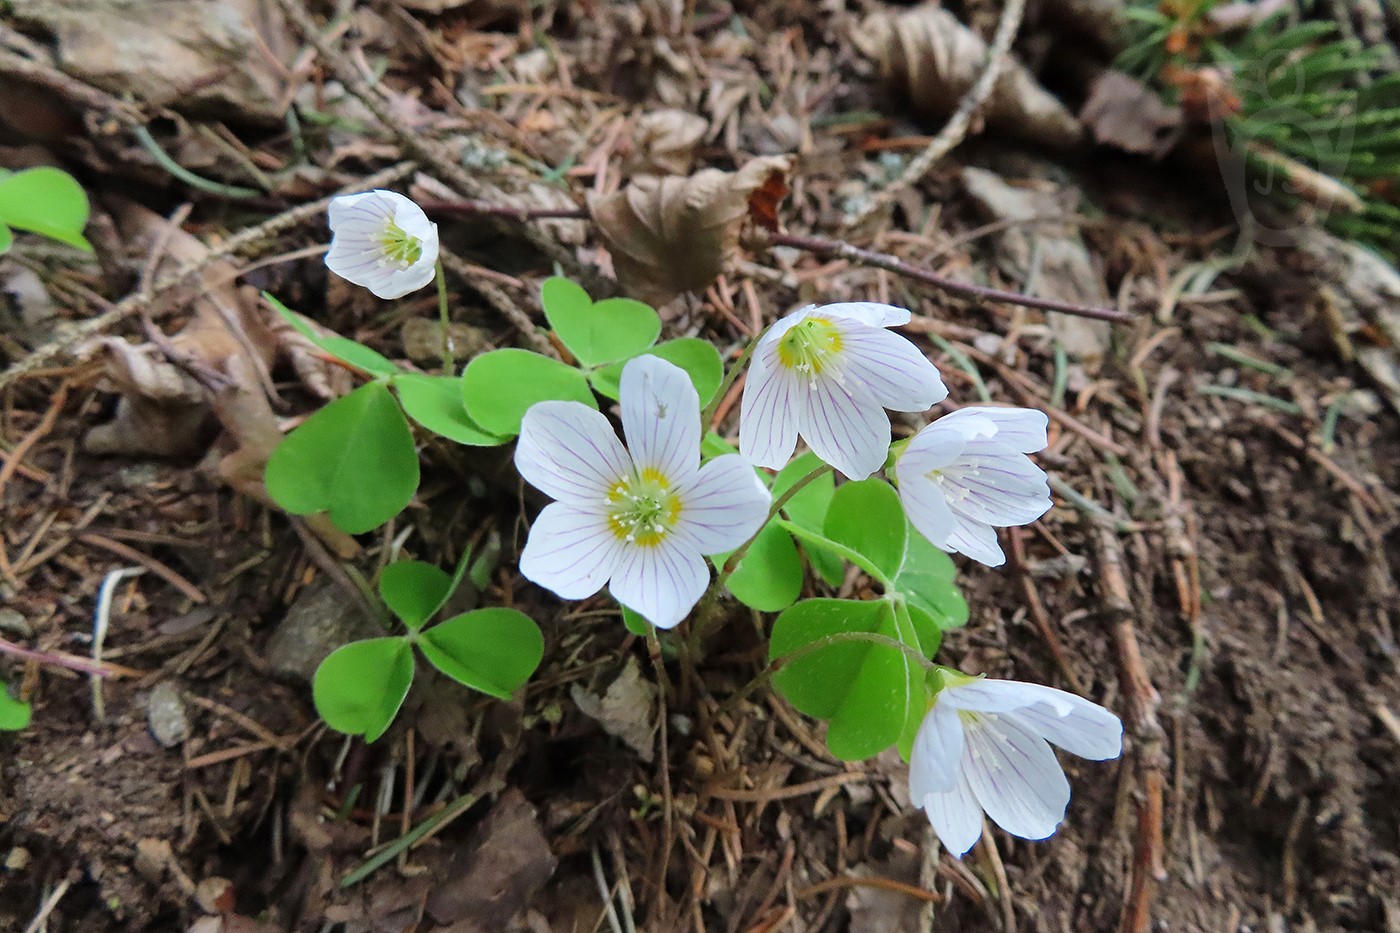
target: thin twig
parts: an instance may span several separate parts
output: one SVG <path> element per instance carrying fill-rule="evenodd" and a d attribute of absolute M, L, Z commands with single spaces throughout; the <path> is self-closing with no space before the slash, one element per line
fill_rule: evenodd
<path fill-rule="evenodd" d="M 1005 65 L 1024 13 L 1025 0 L 1007 0 L 980 76 L 964 96 L 957 109 L 945 125 L 920 154 L 911 161 L 899 178 L 878 193 L 845 225 L 846 229 L 858 227 L 891 203 L 900 192 L 919 181 L 939 159 L 964 140 L 977 112 L 989 98 Z"/>
<path fill-rule="evenodd" d="M 858 247 L 843 241 L 808 235 L 781 234 L 755 235 L 753 243 L 758 246 L 788 246 L 824 255 L 838 257 L 884 269 L 933 286 L 948 293 L 975 300 L 1000 302 L 1094 319 L 1130 324 L 1137 319 L 1135 315 L 1113 309 L 1085 305 L 1043 298 L 952 280 L 929 270 L 911 265 L 892 255 Z"/>
<path fill-rule="evenodd" d="M 57 884 L 52 892 L 44 901 L 38 912 L 25 929 L 25 933 L 35 933 L 44 928 L 50 915 L 67 892 L 72 882 L 71 877 L 66 877 Z"/>

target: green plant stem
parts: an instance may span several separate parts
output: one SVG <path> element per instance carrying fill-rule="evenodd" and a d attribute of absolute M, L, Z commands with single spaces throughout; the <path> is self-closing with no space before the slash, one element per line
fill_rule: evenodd
<path fill-rule="evenodd" d="M 444 268 L 440 258 L 435 263 L 435 277 L 437 290 L 439 315 L 442 332 L 442 355 L 444 375 L 450 376 L 454 375 L 455 367 L 455 360 L 450 333 L 450 318 Z"/>
<path fill-rule="evenodd" d="M 481 799 L 481 794 L 474 791 L 458 797 L 436 814 L 428 818 L 354 870 L 343 877 L 339 886 L 346 888 L 353 886 L 384 865 L 396 858 L 400 852 L 410 849 L 420 840 L 439 827 L 463 814 Z"/>
<path fill-rule="evenodd" d="M 137 140 L 160 166 L 173 176 L 193 188 L 232 199 L 241 199 L 261 196 L 261 191 L 241 186 L 226 184 L 206 179 L 193 173 L 176 162 L 160 145 L 145 127 L 136 125 L 131 128 Z"/>
<path fill-rule="evenodd" d="M 758 689 L 771 681 L 772 677 L 783 668 L 811 654 L 843 642 L 866 642 L 898 650 L 912 658 L 927 672 L 939 667 L 914 647 L 894 638 L 873 632 L 839 632 L 821 638 L 809 643 L 794 651 L 774 659 L 761 671 L 737 692 L 727 699 L 717 715 L 722 716 L 732 713 L 737 705 Z"/>
<path fill-rule="evenodd" d="M 716 593 L 722 588 L 744 557 L 763 529 L 774 519 L 793 497 L 807 485 L 834 469 L 828 464 L 821 464 L 798 480 L 774 500 L 767 516 L 758 530 L 732 553 L 717 576 L 710 590 Z"/>
<path fill-rule="evenodd" d="M 745 347 L 739 356 L 727 371 L 721 383 L 708 404 L 702 412 L 701 421 L 702 429 L 711 425 L 716 411 L 729 390 L 750 360 L 760 338 L 761 334 L 754 337 Z"/>

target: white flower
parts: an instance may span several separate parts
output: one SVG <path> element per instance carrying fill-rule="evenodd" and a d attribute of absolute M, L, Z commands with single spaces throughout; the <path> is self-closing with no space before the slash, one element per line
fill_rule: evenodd
<path fill-rule="evenodd" d="M 967 407 L 944 416 L 918 432 L 895 462 L 899 494 L 911 523 L 927 539 L 944 550 L 963 553 L 989 566 L 1000 566 L 1005 559 L 993 528 L 1029 524 L 1045 513 L 1052 505 L 1046 474 L 1025 455 L 1047 445 L 1047 416 L 1041 411 L 1013 408 Z"/>
<path fill-rule="evenodd" d="M 438 231 L 420 207 L 407 197 L 391 191 L 377 190 L 334 198 L 329 207 L 329 223 L 333 236 L 325 261 L 331 271 L 385 299 L 397 299 L 433 281 L 438 254 Z"/>
<path fill-rule="evenodd" d="M 959 858 L 981 837 L 982 811 L 1007 832 L 1026 839 L 1043 839 L 1054 833 L 1066 812 L 1071 788 L 1049 742 L 1085 759 L 1102 760 L 1116 758 L 1121 752 L 1122 725 L 1117 716 L 1102 707 L 1065 691 L 1023 682 L 970 678 L 944 671 L 944 683 L 917 734 L 910 757 L 910 799 L 925 811 L 944 846 Z"/>
<path fill-rule="evenodd" d="M 740 455 L 723 455 L 700 466 L 700 411 L 697 393 L 686 373 L 672 364 L 650 355 L 627 362 L 620 381 L 621 416 L 630 454 L 602 414 L 576 401 L 552 401 L 533 404 L 523 420 L 514 462 L 523 478 L 558 501 L 546 506 L 533 525 L 519 565 L 523 576 L 567 599 L 586 599 L 610 581 L 610 593 L 659 628 L 673 628 L 690 612 L 709 584 L 709 569 L 702 556 L 733 550 L 752 536 L 766 520 L 772 496 L 751 467 Z"/>
<path fill-rule="evenodd" d="M 884 464 L 890 443 L 889 419 L 882 409 L 922 412 L 948 395 L 936 367 L 907 339 L 885 329 L 909 322 L 910 311 L 878 303 L 842 303 L 802 308 L 775 323 L 759 341 L 746 380 L 741 407 L 740 450 L 752 463 L 776 469 L 784 466 L 793 453 L 799 434 L 819 457 L 853 480 L 865 479 Z"/>

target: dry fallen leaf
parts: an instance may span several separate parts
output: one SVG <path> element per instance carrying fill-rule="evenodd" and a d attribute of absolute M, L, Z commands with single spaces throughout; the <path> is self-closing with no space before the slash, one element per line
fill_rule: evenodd
<path fill-rule="evenodd" d="M 631 176 L 644 174 L 683 175 L 690 172 L 694 159 L 695 149 L 709 128 L 708 120 L 694 113 L 676 109 L 661 109 L 648 112 L 639 117 L 632 142 L 633 147 L 624 170 Z"/>
<path fill-rule="evenodd" d="M 239 492 L 272 506 L 261 479 L 267 459 L 283 436 L 270 402 L 272 366 L 279 358 L 288 360 L 306 388 L 323 398 L 333 398 L 350 390 L 350 376 L 260 302 L 255 290 L 234 285 L 235 269 L 230 262 L 215 262 L 206 269 L 191 301 L 192 317 L 177 334 L 137 345 L 111 336 L 90 342 L 82 352 L 100 356 L 105 384 L 121 395 L 113 420 L 88 430 L 82 444 L 92 453 L 140 456 L 192 456 L 209 449 L 203 466 Z M 127 241 L 144 253 L 163 248 L 163 259 L 157 272 L 201 257 L 207 247 L 153 212 L 129 203 L 114 213 Z M 338 553 L 349 555 L 356 550 L 355 542 L 320 516 L 311 516 L 307 524 Z"/>
<path fill-rule="evenodd" d="M 1091 132 L 1096 142 L 1128 152 L 1151 155 L 1160 158 L 1172 148 L 1183 132 L 1183 114 L 1180 108 L 1166 105 L 1158 93 L 1131 76 L 1117 70 L 1108 70 L 1093 82 L 1089 98 L 1081 109 L 1080 120 Z"/>
<path fill-rule="evenodd" d="M 775 170 L 786 173 L 790 163 L 786 157 L 754 158 L 734 174 L 708 168 L 687 177 L 640 177 L 618 192 L 590 201 L 589 210 L 613 256 L 614 268 L 625 293 L 659 307 L 684 291 L 704 289 L 714 280 L 737 247 L 743 223 L 749 212 L 749 197 Z"/>
<path fill-rule="evenodd" d="M 644 762 L 652 762 L 654 754 L 656 687 L 642 677 L 636 657 L 629 657 L 624 669 L 601 698 L 575 685 L 570 689 L 572 698 L 583 713 L 601 724 L 605 731 L 621 740 L 635 751 Z"/>
<path fill-rule="evenodd" d="M 988 45 L 947 11 L 933 4 L 925 4 L 901 13 L 876 12 L 865 19 L 851 36 L 858 49 L 878 64 L 883 79 L 894 89 L 908 96 L 915 109 L 926 116 L 940 118 L 951 115 L 985 68 Z M 1077 120 L 1057 98 L 1046 91 L 1014 56 L 1007 61 L 982 112 L 989 129 L 1058 148 L 1071 148 L 1082 142 L 1083 132 Z"/>

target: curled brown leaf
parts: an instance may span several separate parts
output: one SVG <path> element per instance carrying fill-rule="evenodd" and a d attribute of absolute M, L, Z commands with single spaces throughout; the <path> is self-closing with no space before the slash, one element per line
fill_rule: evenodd
<path fill-rule="evenodd" d="M 928 117 L 943 118 L 953 113 L 984 70 L 988 45 L 947 11 L 935 5 L 926 4 L 901 13 L 877 12 L 866 18 L 851 37 L 859 50 L 878 64 L 883 80 L 897 92 L 907 95 L 915 109 Z M 1004 66 L 982 113 L 990 130 L 1060 148 L 1071 148 L 1082 142 L 1083 131 L 1072 113 L 1058 99 L 1042 87 L 1030 72 L 1013 57 Z"/>
<path fill-rule="evenodd" d="M 612 255 L 614 268 L 625 293 L 655 305 L 663 305 L 682 292 L 703 289 L 711 283 L 737 248 L 743 224 L 749 213 L 749 198 L 776 170 L 785 174 L 790 166 L 787 157 L 765 157 L 752 160 L 734 173 L 709 168 L 686 177 L 640 177 L 615 193 L 590 201 L 589 211 Z"/>

